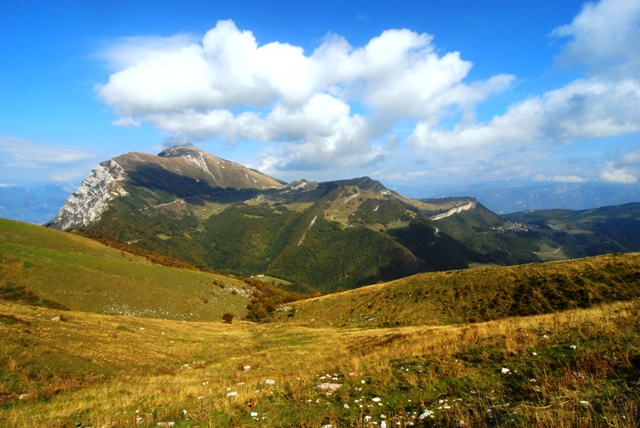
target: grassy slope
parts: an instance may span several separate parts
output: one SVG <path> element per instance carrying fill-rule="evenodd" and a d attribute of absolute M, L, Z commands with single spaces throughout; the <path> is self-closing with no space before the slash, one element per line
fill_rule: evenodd
<path fill-rule="evenodd" d="M 411 422 L 419 426 L 452 426 L 461 419 L 469 426 L 549 427 L 566 426 L 638 426 L 640 391 L 636 386 L 640 375 L 640 318 L 637 304 L 620 303 L 602 308 L 489 322 L 467 326 L 423 326 L 388 329 L 359 329 L 309 328 L 293 324 L 196 323 L 63 312 L 0 302 L 0 425 L 18 427 L 115 426 L 157 426 L 161 422 L 175 422 L 175 427 L 220 426 L 370 426 L 367 420 L 399 427 Z M 313 387 L 327 381 L 344 385 L 332 395 Z M 62 314 L 64 321 L 50 320 Z M 433 413 L 421 420 L 425 410 Z M 506 367 L 512 374 L 501 374 Z"/>
<path fill-rule="evenodd" d="M 599 303 L 636 298 L 640 296 L 640 252 L 626 255 L 609 255 L 577 260 L 506 267 L 489 267 L 465 270 L 420 274 L 388 283 L 371 286 L 294 303 L 288 306 L 295 310 L 280 312 L 280 319 L 314 325 L 355 326 L 362 327 L 433 324 L 441 325 L 491 320 L 508 316 L 529 315 L 590 306 Z"/>
<path fill-rule="evenodd" d="M 576 211 L 568 210 L 551 210 L 529 211 L 515 213 L 504 216 L 508 220 L 520 222 L 538 227 L 537 231 L 540 238 L 540 251 L 536 254 L 543 260 L 555 260 L 580 257 L 619 252 L 631 252 L 640 250 L 640 203 L 632 203 L 623 205 Z"/>
<path fill-rule="evenodd" d="M 239 316 L 244 314 L 248 298 L 242 283 L 226 277 L 200 272 L 170 268 L 152 264 L 145 259 L 107 247 L 94 241 L 70 234 L 27 224 L 0 219 L 0 285 L 5 289 L 14 289 L 21 286 L 44 299 L 61 303 L 74 310 L 172 319 L 209 320 L 219 319 L 223 313 L 230 312 Z M 227 285 L 224 289 L 212 284 L 214 280 Z"/>

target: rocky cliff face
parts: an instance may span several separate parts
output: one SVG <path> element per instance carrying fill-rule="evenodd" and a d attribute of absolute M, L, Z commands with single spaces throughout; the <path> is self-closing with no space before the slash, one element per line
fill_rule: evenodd
<path fill-rule="evenodd" d="M 459 213 L 470 210 L 475 209 L 477 205 L 477 201 L 474 201 L 458 207 L 455 207 L 451 209 L 444 213 L 432 216 L 430 218 L 433 222 L 441 219 L 446 218 Z"/>
<path fill-rule="evenodd" d="M 126 196 L 127 194 L 120 182 L 126 178 L 126 172 L 116 161 L 112 160 L 101 163 L 84 180 L 78 190 L 71 195 L 60 210 L 56 218 L 46 225 L 50 227 L 62 230 L 88 226 L 98 221 L 103 212 L 108 209 L 110 201 L 119 196 Z"/>
<path fill-rule="evenodd" d="M 284 187 L 283 182 L 233 162 L 218 158 L 197 148 L 189 146 L 178 146 L 166 150 L 157 155 L 133 152 L 122 155 L 102 163 L 87 176 L 78 190 L 71 195 L 54 219 L 45 226 L 63 230 L 75 228 L 85 228 L 97 223 L 115 198 L 127 196 L 124 185 L 146 190 L 152 199 L 144 201 L 151 207 L 166 206 L 165 200 L 158 196 L 158 192 L 191 202 L 195 210 L 204 204 L 220 200 L 227 202 L 253 197 L 256 192 L 276 190 Z M 153 203 L 153 197 L 158 197 L 159 203 Z"/>

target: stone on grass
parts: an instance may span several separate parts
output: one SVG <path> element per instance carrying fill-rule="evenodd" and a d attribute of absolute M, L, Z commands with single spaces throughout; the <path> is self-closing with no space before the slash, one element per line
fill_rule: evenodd
<path fill-rule="evenodd" d="M 323 383 L 314 387 L 317 389 L 333 392 L 337 391 L 338 389 L 342 387 L 342 384 L 332 383 Z"/>

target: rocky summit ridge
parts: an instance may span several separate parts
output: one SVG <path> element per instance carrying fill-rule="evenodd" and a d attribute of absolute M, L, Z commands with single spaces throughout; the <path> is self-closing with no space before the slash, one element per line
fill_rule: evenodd
<path fill-rule="evenodd" d="M 126 183 L 140 186 L 166 190 L 180 198 L 219 193 L 228 193 L 246 190 L 266 190 L 283 188 L 285 183 L 232 161 L 224 160 L 192 146 L 177 146 L 163 151 L 157 155 L 135 152 L 125 154 L 101 163 L 89 173 L 80 186 L 67 200 L 55 218 L 45 225 L 59 230 L 87 227 L 98 222 L 115 198 L 129 195 L 122 185 Z"/>
<path fill-rule="evenodd" d="M 118 162 L 113 159 L 100 164 L 85 178 L 80 186 L 67 200 L 54 219 L 45 225 L 52 228 L 63 230 L 71 228 L 86 227 L 101 219 L 101 214 L 109 207 L 109 202 L 119 196 L 129 195 L 120 184 L 126 177 L 126 172 Z"/>

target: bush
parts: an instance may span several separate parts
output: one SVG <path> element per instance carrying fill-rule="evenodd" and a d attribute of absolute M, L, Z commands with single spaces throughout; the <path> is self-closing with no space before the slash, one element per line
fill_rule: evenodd
<path fill-rule="evenodd" d="M 224 313 L 222 316 L 223 321 L 226 323 L 227 323 L 231 324 L 234 317 L 234 315 L 230 313 Z"/>

